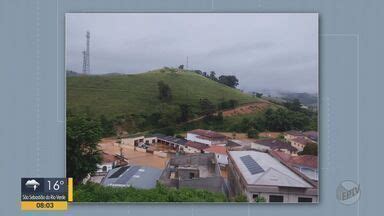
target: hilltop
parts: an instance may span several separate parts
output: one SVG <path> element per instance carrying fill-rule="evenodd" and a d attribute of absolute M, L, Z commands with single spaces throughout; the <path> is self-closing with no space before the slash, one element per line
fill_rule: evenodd
<path fill-rule="evenodd" d="M 176 106 L 180 104 L 189 104 L 194 112 L 199 111 L 199 101 L 204 98 L 209 99 L 212 103 L 217 104 L 223 101 L 231 100 L 236 100 L 240 105 L 260 101 L 260 100 L 237 89 L 229 87 L 187 70 L 162 69 L 136 74 L 123 74 L 72 76 L 67 76 L 67 109 L 74 113 L 81 112 L 88 112 L 96 116 L 104 115 L 108 117 L 114 117 L 123 115 L 138 114 L 143 113 L 148 114 L 156 112 L 160 109 L 161 102 L 158 97 L 158 82 L 161 81 L 169 85 L 172 91 L 172 100 L 167 106 Z"/>

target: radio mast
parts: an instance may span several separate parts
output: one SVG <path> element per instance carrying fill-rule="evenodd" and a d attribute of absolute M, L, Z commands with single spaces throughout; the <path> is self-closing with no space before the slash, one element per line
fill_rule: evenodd
<path fill-rule="evenodd" d="M 88 30 L 86 33 L 86 50 L 82 52 L 83 54 L 83 74 L 90 74 L 90 33 Z"/>

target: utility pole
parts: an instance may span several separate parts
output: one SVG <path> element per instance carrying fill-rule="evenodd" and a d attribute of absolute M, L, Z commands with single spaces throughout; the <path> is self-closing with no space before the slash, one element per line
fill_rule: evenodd
<path fill-rule="evenodd" d="M 188 56 L 187 55 L 186 68 L 187 69 L 189 69 L 189 64 L 188 66 L 189 60 Z"/>

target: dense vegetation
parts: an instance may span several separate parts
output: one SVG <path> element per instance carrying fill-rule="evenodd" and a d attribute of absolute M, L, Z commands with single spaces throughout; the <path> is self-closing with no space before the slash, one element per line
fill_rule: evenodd
<path fill-rule="evenodd" d="M 95 119 L 100 119 L 108 125 L 103 128 L 103 133 L 108 134 L 113 130 L 113 125 L 119 125 L 123 130 L 134 132 L 149 130 L 156 128 L 162 128 L 184 122 L 203 115 L 210 115 L 219 110 L 233 108 L 241 104 L 252 102 L 259 100 L 234 88 L 187 70 L 179 70 L 171 68 L 165 68 L 141 74 L 125 75 L 74 76 L 67 77 L 67 105 L 68 111 L 74 114 L 85 114 Z M 230 83 L 232 78 L 226 78 L 226 82 Z"/>
<path fill-rule="evenodd" d="M 180 71 L 173 69 L 161 69 L 145 73 L 125 75 L 104 75 L 82 76 L 72 76 L 67 78 L 67 108 L 75 113 L 88 111 L 91 115 L 99 116 L 103 114 L 106 116 L 118 116 L 142 113 L 152 113 L 160 111 L 159 104 L 163 102 L 159 96 L 159 82 L 168 86 L 172 92 L 172 102 L 167 105 L 176 106 L 180 104 L 189 104 L 194 112 L 199 110 L 199 100 L 207 97 L 212 103 L 217 104 L 222 101 L 227 101 L 233 99 L 237 100 L 239 104 L 255 101 L 258 101 L 250 95 L 245 94 L 238 90 L 219 83 L 207 78 L 185 70 Z"/>
<path fill-rule="evenodd" d="M 88 183 L 84 185 L 78 185 L 74 191 L 74 200 L 77 202 L 227 202 L 228 200 L 223 193 L 215 193 L 204 190 L 185 188 L 176 189 L 167 187 L 159 184 L 153 189 L 138 189 L 130 187 L 121 188 L 115 187 L 107 187 L 92 183 Z M 237 201 L 243 201 L 242 199 Z"/>
<path fill-rule="evenodd" d="M 257 138 L 259 132 L 268 131 L 278 131 L 301 130 L 299 131 L 317 130 L 317 113 L 315 112 L 300 108 L 299 110 L 293 111 L 288 108 L 292 105 L 286 103 L 287 107 L 282 107 L 274 106 L 263 112 L 259 112 L 236 116 L 222 118 L 218 115 L 211 118 L 205 118 L 200 121 L 192 122 L 181 125 L 172 130 L 175 132 L 184 132 L 196 128 L 200 128 L 228 132 L 247 133 L 249 138 Z"/>

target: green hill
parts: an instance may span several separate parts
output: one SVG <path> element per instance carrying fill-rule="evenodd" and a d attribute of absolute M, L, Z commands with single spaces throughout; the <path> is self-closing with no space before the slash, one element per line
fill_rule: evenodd
<path fill-rule="evenodd" d="M 224 100 L 236 99 L 241 104 L 257 101 L 257 99 L 236 89 L 224 85 L 192 72 L 184 70 L 180 71 L 169 69 L 162 69 L 144 73 L 125 75 L 101 75 L 79 76 L 67 76 L 67 109 L 74 113 L 87 111 L 93 115 L 104 115 L 110 118 L 121 115 L 145 113 L 148 114 L 158 111 L 161 103 L 158 97 L 158 81 L 162 81 L 170 86 L 172 93 L 172 100 L 169 105 L 187 104 L 191 105 L 193 110 L 197 112 L 199 108 L 199 99 L 206 98 L 216 104 Z"/>

